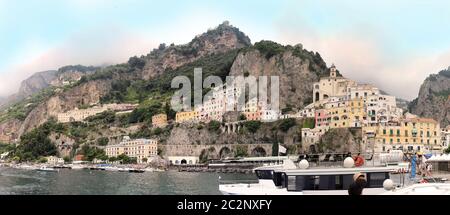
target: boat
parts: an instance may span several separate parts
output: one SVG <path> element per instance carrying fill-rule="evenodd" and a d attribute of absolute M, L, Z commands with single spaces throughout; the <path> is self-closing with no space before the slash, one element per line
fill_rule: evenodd
<path fill-rule="evenodd" d="M 142 169 L 137 169 L 131 168 L 129 170 L 130 173 L 143 173 L 146 171 Z"/>
<path fill-rule="evenodd" d="M 448 183 L 421 183 L 419 184 L 414 184 L 406 187 L 400 188 L 394 188 L 387 191 L 381 194 L 382 195 L 450 195 L 450 184 Z"/>
<path fill-rule="evenodd" d="M 59 170 L 55 169 L 55 168 L 43 166 L 44 167 L 39 167 L 41 168 L 37 169 L 38 171 L 51 172 L 59 172 Z"/>
<path fill-rule="evenodd" d="M 119 168 L 114 166 L 108 166 L 104 168 L 106 171 L 119 171 Z"/>
<path fill-rule="evenodd" d="M 118 168 L 118 171 L 121 172 L 129 172 L 130 170 L 130 168 Z"/>
<path fill-rule="evenodd" d="M 85 169 L 85 167 L 81 165 L 74 165 L 70 167 L 72 168 L 71 169 L 77 170 L 80 169 Z"/>
<path fill-rule="evenodd" d="M 357 173 L 361 173 L 366 176 L 367 182 L 367 187 L 363 191 L 363 195 L 376 195 L 386 192 L 383 183 L 390 178 L 390 173 L 399 167 L 380 166 L 382 167 L 354 167 L 353 159 L 347 158 L 344 162 L 344 167 L 326 168 L 309 168 L 309 164 L 305 159 L 299 163 L 299 167 L 293 167 L 290 164 L 288 169 L 285 164 L 290 162 L 286 159 L 283 165 L 266 166 L 255 168 L 254 171 L 258 179 L 258 183 L 244 183 L 224 184 L 219 180 L 219 189 L 222 194 L 227 195 L 348 195 L 348 189 L 353 180 L 353 176 Z"/>

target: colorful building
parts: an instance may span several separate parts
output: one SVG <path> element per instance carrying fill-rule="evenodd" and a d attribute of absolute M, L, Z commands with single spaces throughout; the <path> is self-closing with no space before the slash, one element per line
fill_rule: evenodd
<path fill-rule="evenodd" d="M 200 117 L 199 111 L 187 111 L 183 112 L 177 112 L 176 115 L 176 122 L 178 123 L 191 122 L 195 122 L 199 121 Z"/>
<path fill-rule="evenodd" d="M 442 150 L 441 132 L 440 127 L 438 122 L 432 119 L 426 118 L 413 118 L 411 119 L 403 119 L 398 122 L 389 124 L 387 125 L 379 124 L 375 126 L 371 126 L 363 127 L 363 141 L 369 148 L 374 147 L 376 152 L 381 152 L 389 150 L 417 151 L 426 150 Z"/>
<path fill-rule="evenodd" d="M 159 114 L 152 116 L 152 125 L 155 127 L 162 127 L 167 126 L 168 122 L 167 119 L 167 115 L 165 114 Z"/>
<path fill-rule="evenodd" d="M 246 117 L 246 120 L 251 121 L 260 121 L 261 119 L 261 112 L 259 111 L 255 111 L 257 112 L 245 112 L 241 113 Z"/>

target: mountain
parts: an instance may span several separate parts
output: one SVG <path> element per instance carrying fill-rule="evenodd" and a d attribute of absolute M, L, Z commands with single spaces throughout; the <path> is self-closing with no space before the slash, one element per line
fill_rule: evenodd
<path fill-rule="evenodd" d="M 62 86 L 68 83 L 74 82 L 79 80 L 83 76 L 92 73 L 99 68 L 97 67 L 77 65 L 69 65 L 61 68 L 57 70 L 52 70 L 39 72 L 35 73 L 31 76 L 23 81 L 22 81 L 18 92 L 0 101 L 0 109 L 4 108 L 11 104 L 19 101 L 42 90 L 51 86 Z"/>
<path fill-rule="evenodd" d="M 238 28 L 231 26 L 227 21 L 215 28 L 207 31 L 207 32 L 195 37 L 192 41 L 187 44 L 176 46 L 172 43 L 168 48 L 165 44 L 161 44 L 158 49 L 154 50 L 144 58 L 146 62 L 142 72 L 143 78 L 147 80 L 160 74 L 167 70 L 173 70 L 185 64 L 190 63 L 200 58 L 208 55 L 224 53 L 231 50 L 243 48 L 251 45 L 250 39 L 242 32 Z"/>
<path fill-rule="evenodd" d="M 450 124 L 450 67 L 446 70 L 442 70 L 437 74 L 433 74 L 426 78 L 422 85 L 421 85 L 418 97 L 411 102 L 408 107 L 411 113 L 421 116 L 425 117 L 429 117 L 434 119 L 441 123 L 442 127 L 446 126 Z"/>
<path fill-rule="evenodd" d="M 51 74 L 45 77 L 41 74 L 25 85 L 22 92 L 31 92 L 41 87 L 40 91 L 21 100 L 0 113 L 0 137 L 13 135 L 12 140 L 22 136 L 21 143 L 34 139 L 35 135 L 48 135 L 40 138 L 46 138 L 53 132 L 74 140 L 79 144 L 88 143 L 95 146 L 97 138 L 104 137 L 116 138 L 127 134 L 134 138 L 147 137 L 158 137 L 161 143 L 169 143 L 177 145 L 191 144 L 186 138 L 186 133 L 194 134 L 205 133 L 206 137 L 199 134 L 198 138 L 206 140 L 215 139 L 217 144 L 225 144 L 230 140 L 246 143 L 261 142 L 275 142 L 285 134 L 282 141 L 286 143 L 299 143 L 301 122 L 293 123 L 289 132 L 280 130 L 275 132 L 283 122 L 278 122 L 264 132 L 251 132 L 250 128 L 245 135 L 238 134 L 216 135 L 211 134 L 213 126 L 208 125 L 194 126 L 182 126 L 172 125 L 162 129 L 153 129 L 148 126 L 153 115 L 166 112 L 170 121 L 176 116 L 170 108 L 170 101 L 175 89 L 170 88 L 172 79 L 177 76 L 185 76 L 192 80 L 194 68 L 202 67 L 204 78 L 211 75 L 220 76 L 223 80 L 227 75 L 280 76 L 280 106 L 284 112 L 299 110 L 312 101 L 312 83 L 329 74 L 329 70 L 319 53 L 306 50 L 300 44 L 293 46 L 289 45 L 285 46 L 271 41 L 261 41 L 252 45 L 250 39 L 236 27 L 225 22 L 217 27 L 197 36 L 188 44 L 167 46 L 163 44 L 146 55 L 130 57 L 127 62 L 98 69 L 94 72 L 75 78 L 76 82 L 68 85 L 60 85 L 61 75 L 60 70 L 53 75 L 59 78 L 51 78 Z M 95 117 L 88 123 L 69 123 L 62 125 L 55 125 L 51 119 L 59 113 L 85 106 L 100 103 L 134 103 L 139 105 L 132 113 L 118 115 L 108 115 Z M 45 132 L 31 132 L 34 128 Z M 250 123 L 248 127 L 255 128 L 255 124 Z"/>
<path fill-rule="evenodd" d="M 313 101 L 312 95 L 313 89 L 312 83 L 318 81 L 320 77 L 329 74 L 328 68 L 319 53 L 311 52 L 303 49 L 302 45 L 290 46 L 284 46 L 271 41 L 261 41 L 239 53 L 231 68 L 230 75 L 235 76 L 241 75 L 246 76 L 250 75 L 257 78 L 261 76 L 278 76 L 280 83 L 280 108 L 286 111 L 299 110 Z"/>

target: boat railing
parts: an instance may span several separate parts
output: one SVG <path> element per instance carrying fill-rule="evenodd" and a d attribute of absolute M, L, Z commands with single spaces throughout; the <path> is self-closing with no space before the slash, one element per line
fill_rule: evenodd
<path fill-rule="evenodd" d="M 387 153 L 327 153 L 317 153 L 311 154 L 303 154 L 298 156 L 297 162 L 301 161 L 301 160 L 305 159 L 309 162 L 311 166 L 330 167 L 339 166 L 343 164 L 341 164 L 348 156 L 353 158 L 358 154 L 364 158 L 364 166 L 385 166 L 392 163 L 398 163 L 408 161 L 406 155 L 403 153 L 391 154 Z"/>
<path fill-rule="evenodd" d="M 220 179 L 220 177 L 218 181 L 220 185 L 235 184 L 256 184 L 258 183 L 258 179 Z"/>

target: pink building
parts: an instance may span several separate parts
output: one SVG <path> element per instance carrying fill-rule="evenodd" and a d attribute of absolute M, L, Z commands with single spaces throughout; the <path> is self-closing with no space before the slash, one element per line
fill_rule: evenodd
<path fill-rule="evenodd" d="M 327 119 L 328 117 L 325 109 L 318 109 L 320 110 L 316 110 L 315 115 L 315 123 L 316 127 L 328 126 L 328 122 Z"/>

